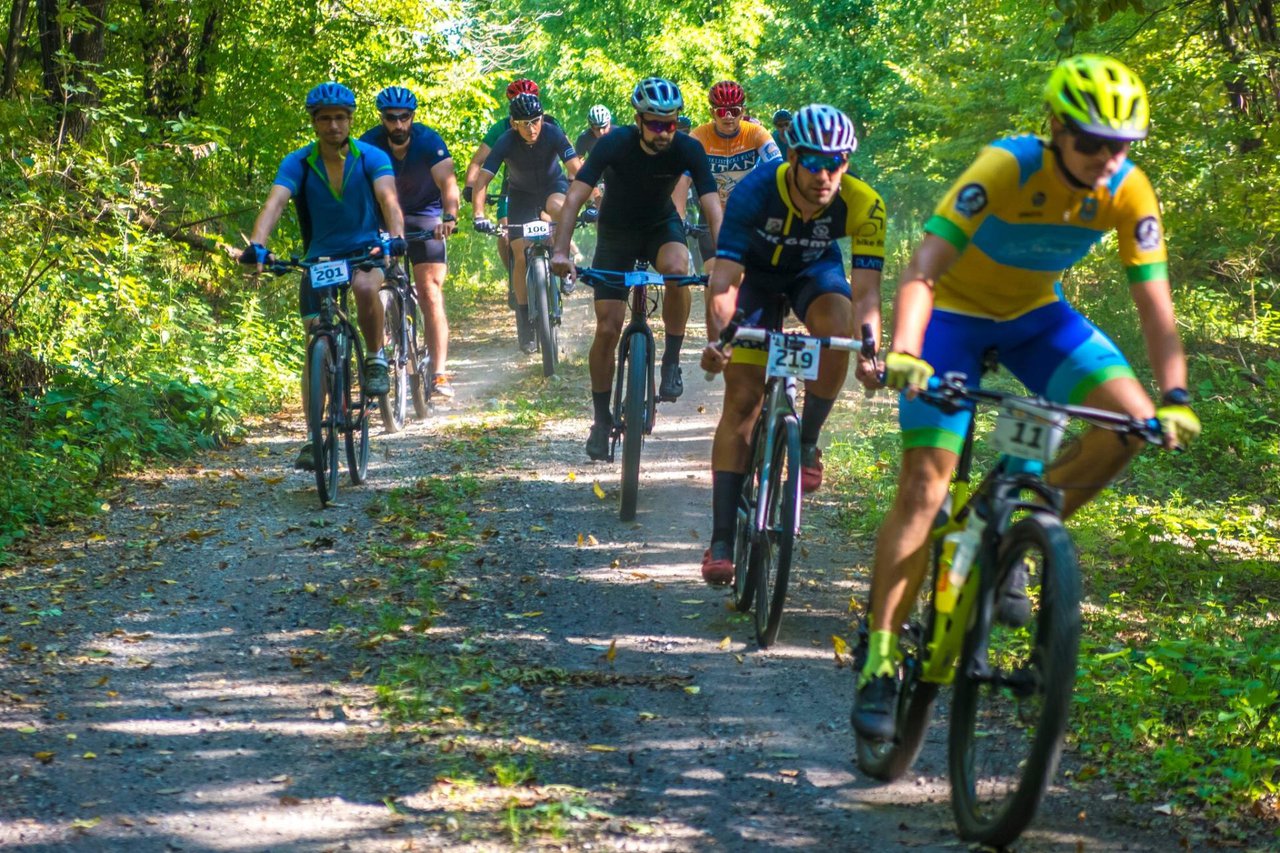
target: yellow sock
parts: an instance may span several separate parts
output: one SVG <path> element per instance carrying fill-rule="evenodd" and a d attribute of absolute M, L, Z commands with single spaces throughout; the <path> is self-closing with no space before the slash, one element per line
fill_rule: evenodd
<path fill-rule="evenodd" d="M 870 679 L 881 676 L 896 677 L 899 655 L 897 633 L 892 631 L 872 631 L 869 638 L 867 659 L 860 676 L 859 687 L 865 685 Z"/>

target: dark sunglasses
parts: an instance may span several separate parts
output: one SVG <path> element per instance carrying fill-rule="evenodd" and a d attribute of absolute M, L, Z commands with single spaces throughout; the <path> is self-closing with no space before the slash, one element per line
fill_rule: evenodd
<path fill-rule="evenodd" d="M 738 117 L 742 115 L 744 111 L 743 107 L 737 106 L 733 107 L 718 107 L 714 108 L 714 114 L 719 118 L 734 117 Z"/>
<path fill-rule="evenodd" d="M 656 134 L 671 133 L 675 131 L 677 127 L 677 121 L 644 120 L 643 124 L 648 130 Z"/>
<path fill-rule="evenodd" d="M 412 121 L 414 114 L 411 112 L 395 113 L 383 112 L 382 119 L 386 122 L 394 124 L 398 124 Z"/>
<path fill-rule="evenodd" d="M 816 174 L 821 171 L 834 172 L 843 166 L 848 161 L 846 156 L 841 154 L 830 155 L 813 152 L 800 153 L 798 159 L 799 164 L 811 173 Z"/>
<path fill-rule="evenodd" d="M 1113 156 L 1125 152 L 1131 144 L 1128 140 L 1109 139 L 1104 137 L 1073 130 L 1073 147 L 1076 152 L 1086 156 L 1092 156 L 1097 154 L 1105 147 Z"/>

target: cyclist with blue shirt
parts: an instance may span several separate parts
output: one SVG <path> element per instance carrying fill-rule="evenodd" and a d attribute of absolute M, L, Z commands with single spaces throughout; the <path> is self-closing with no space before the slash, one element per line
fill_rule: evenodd
<path fill-rule="evenodd" d="M 703 557 L 702 576 L 707 583 L 726 584 L 734 581 L 733 542 L 739 499 L 749 465 L 750 435 L 764 397 L 766 350 L 750 345 L 720 348 L 718 339 L 737 309 L 754 318 L 752 325 L 779 330 L 789 307 L 815 337 L 851 337 L 863 323 L 880 328 L 880 285 L 884 254 L 886 211 L 879 193 L 848 172 L 849 158 L 858 145 L 852 121 L 835 107 L 813 103 L 797 112 L 788 131 L 789 150 L 786 160 L 763 163 L 747 174 L 729 196 L 707 292 L 706 317 L 709 342 L 701 357 L 704 370 L 725 375 L 725 400 L 713 443 L 713 526 L 711 542 Z M 801 481 L 803 492 L 817 491 L 823 481 L 818 438 L 848 373 L 848 353 L 833 350 L 822 353 L 817 378 L 806 383 L 801 422 Z M 868 388 L 878 387 L 874 358 L 859 357 L 855 375 Z M 837 239 L 851 239 L 852 273 L 847 278 Z"/>
<path fill-rule="evenodd" d="M 998 140 L 985 148 L 941 200 L 899 282 L 892 349 L 885 359 L 887 385 L 907 389 L 899 414 L 904 450 L 897 494 L 878 536 L 869 606 L 870 638 L 850 720 L 860 735 L 871 740 L 892 738 L 899 683 L 898 631 L 926 573 L 929 535 L 962 447 L 971 410 L 946 413 L 910 396 L 909 389 L 922 387 L 935 372 L 963 371 L 976 385 L 985 353 L 994 347 L 1002 364 L 1032 392 L 1057 402 L 1087 405 L 1144 419 L 1157 416 L 1170 446 L 1186 445 L 1198 435 L 1201 424 L 1189 405 L 1186 361 L 1175 323 L 1159 206 L 1148 178 L 1126 157 L 1132 144 L 1148 136 L 1149 108 L 1145 86 L 1131 70 L 1108 56 L 1080 55 L 1061 62 L 1043 89 L 1051 127 L 1048 140 L 1029 135 Z M 1063 299 L 1060 276 L 1113 231 L 1163 402 L 1156 407 L 1115 343 Z M 1060 456 L 1048 471 L 1048 481 L 1063 491 L 1063 516 L 1071 515 L 1123 471 L 1142 443 L 1119 441 L 1106 430 L 1092 429 Z M 1025 566 L 1010 572 L 998 596 L 995 615 L 1002 623 L 1021 626 L 1031 618 Z"/>
<path fill-rule="evenodd" d="M 255 222 L 249 247 L 241 254 L 240 263 L 256 264 L 260 272 L 271 256 L 265 246 L 291 198 L 295 204 L 304 248 L 304 260 L 360 256 L 379 243 L 379 233 L 383 228 L 391 234 L 390 251 L 393 256 L 404 254 L 404 224 L 397 198 L 393 167 L 387 155 L 376 147 L 350 138 L 351 120 L 356 104 L 354 92 L 339 83 L 325 82 L 311 89 L 305 103 L 318 139 L 284 157 L 266 201 Z M 351 289 L 355 297 L 358 323 L 369 354 L 365 366 L 365 391 L 375 397 L 389 392 L 388 366 L 383 351 L 383 309 L 378 293 L 384 275 L 380 269 L 367 270 L 353 270 Z M 320 300 L 310 286 L 309 275 L 302 276 L 299 292 L 299 308 L 305 326 L 309 328 L 318 316 Z M 294 467 L 309 468 L 313 463 L 309 444 L 301 450 Z M 303 403 L 306 410 L 307 386 L 303 381 Z M 310 366 L 304 365 L 304 378 Z"/>
<path fill-rule="evenodd" d="M 412 264 L 414 281 L 423 316 L 425 338 L 432 365 L 431 393 L 448 399 L 454 396 L 451 374 L 447 371 L 449 329 L 442 288 L 447 269 L 446 238 L 456 230 L 460 197 L 452 158 L 445 143 L 436 131 L 413 119 L 418 105 L 416 95 L 402 86 L 389 86 L 377 95 L 376 104 L 381 116 L 381 124 L 367 131 L 360 140 L 373 145 L 389 155 L 395 175 L 397 192 L 406 225 L 410 230 L 431 232 L 430 238 L 408 242 L 408 255 Z"/>

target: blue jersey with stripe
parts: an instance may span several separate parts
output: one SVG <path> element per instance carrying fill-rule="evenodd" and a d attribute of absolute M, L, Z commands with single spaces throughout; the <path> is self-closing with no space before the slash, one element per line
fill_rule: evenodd
<path fill-rule="evenodd" d="M 387 154 L 372 145 L 352 139 L 345 159 L 341 189 L 335 189 L 330 182 L 316 142 L 288 154 L 280 165 L 273 183 L 287 188 L 293 195 L 302 232 L 306 260 L 327 256 L 358 253 L 377 242 L 379 230 L 383 225 L 379 208 L 373 189 L 373 182 L 380 177 L 393 177 L 392 166 Z"/>

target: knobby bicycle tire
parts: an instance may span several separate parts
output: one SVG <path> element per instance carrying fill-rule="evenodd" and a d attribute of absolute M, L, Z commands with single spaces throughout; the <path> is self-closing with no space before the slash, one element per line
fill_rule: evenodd
<path fill-rule="evenodd" d="M 538 254 L 528 258 L 526 282 L 529 304 L 530 319 L 534 329 L 541 354 L 544 378 L 554 376 L 557 368 L 558 356 L 556 341 L 553 334 L 549 288 L 553 287 L 546 259 Z"/>
<path fill-rule="evenodd" d="M 800 447 L 799 424 L 794 414 L 787 412 L 777 416 L 775 427 L 775 442 L 766 491 L 762 486 L 760 499 L 767 507 L 765 529 L 757 532 L 757 544 L 761 549 L 756 589 L 755 620 L 757 644 L 766 649 L 776 638 L 780 624 L 789 581 L 795 538 L 799 525 L 800 495 Z"/>
<path fill-rule="evenodd" d="M 1075 547 L 1058 517 L 1043 510 L 1021 518 L 1002 537 L 990 586 L 984 577 L 975 628 L 969 631 L 954 688 L 949 744 L 953 810 L 961 837 L 997 847 L 1013 842 L 1029 824 L 1057 768 L 1069 714 L 1080 637 L 1080 584 Z M 992 622 L 991 636 L 983 638 L 980 630 L 1010 567 L 1027 557 L 1033 614 L 1026 628 L 1011 628 Z M 989 646 L 987 660 L 1003 679 L 978 679 L 970 669 L 976 648 Z"/>
<path fill-rule="evenodd" d="M 365 391 L 364 354 L 358 331 L 348 328 L 349 343 L 347 356 L 343 365 L 344 418 L 342 423 L 345 441 L 349 475 L 353 484 L 359 485 L 366 481 L 369 453 L 369 412 L 370 400 Z"/>
<path fill-rule="evenodd" d="M 394 434 L 402 430 L 407 419 L 408 408 L 410 363 L 407 356 L 407 331 L 404 319 L 403 298 L 398 289 L 385 288 L 379 292 L 384 304 L 384 326 L 389 343 L 386 353 L 390 375 L 390 392 L 377 398 L 384 434 Z"/>
<path fill-rule="evenodd" d="M 337 372 L 334 362 L 333 341 L 327 334 L 311 338 L 309 342 L 308 411 L 308 423 L 317 491 L 322 507 L 336 499 L 338 478 L 338 438 L 336 433 L 339 414 L 339 401 L 333 392 L 333 382 Z"/>
<path fill-rule="evenodd" d="M 736 611 L 745 613 L 751 609 L 755 602 L 755 593 L 760 567 L 759 563 L 760 551 L 752 546 L 757 532 L 755 527 L 757 502 L 762 491 L 761 479 L 765 474 L 764 455 L 766 438 L 765 417 L 758 417 L 753 428 L 749 457 L 751 465 L 744 479 L 737 506 L 733 557 L 734 567 L 733 601 Z"/>
<path fill-rule="evenodd" d="M 623 395 L 623 416 L 622 461 L 619 517 L 623 521 L 634 520 L 637 511 L 640 461 L 646 419 L 648 379 L 648 340 L 644 334 L 634 333 L 629 336 L 625 352 L 625 365 L 626 385 Z"/>
<path fill-rule="evenodd" d="M 420 308 L 415 297 L 405 301 L 410 310 L 406 311 L 407 319 L 408 361 L 410 368 L 410 389 L 412 402 L 416 419 L 424 422 L 430 415 L 428 400 L 431 393 L 431 360 L 425 337 L 425 324 Z"/>

